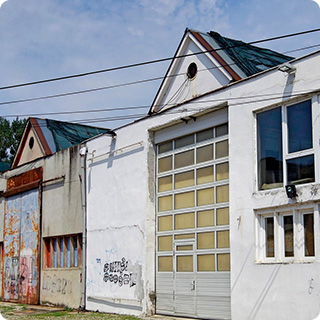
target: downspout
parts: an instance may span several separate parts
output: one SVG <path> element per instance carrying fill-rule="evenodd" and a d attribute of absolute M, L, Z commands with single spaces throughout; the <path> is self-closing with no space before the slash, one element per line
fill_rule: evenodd
<path fill-rule="evenodd" d="M 87 151 L 88 153 L 87 147 L 82 147 L 79 152 L 80 156 L 81 170 L 81 175 L 80 179 L 81 187 L 81 194 L 82 216 L 82 229 L 83 227 L 82 234 L 82 287 L 81 304 L 80 308 L 84 311 L 86 308 L 86 256 L 87 248 L 86 250 L 87 240 L 87 217 L 86 194 L 86 163 Z"/>

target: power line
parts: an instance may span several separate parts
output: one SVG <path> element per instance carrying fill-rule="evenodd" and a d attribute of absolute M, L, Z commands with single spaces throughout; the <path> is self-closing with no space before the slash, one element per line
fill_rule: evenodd
<path fill-rule="evenodd" d="M 305 31 L 283 35 L 250 42 L 237 45 L 229 46 L 222 48 L 215 49 L 202 51 L 201 52 L 193 53 L 177 56 L 158 59 L 152 60 L 131 64 L 93 71 L 82 73 L 65 76 L 53 78 L 24 83 L 11 85 L 2 87 L 0 87 L 0 90 L 10 89 L 15 88 L 34 85 L 52 82 L 81 77 L 108 72 L 137 67 L 152 64 L 169 61 L 174 59 L 197 55 L 215 51 L 219 51 L 225 49 L 234 48 L 239 46 L 250 45 L 271 41 L 302 35 L 306 34 L 320 31 L 320 27 L 316 29 L 313 29 Z"/>
<path fill-rule="evenodd" d="M 257 95 L 251 96 L 247 96 L 235 97 L 226 99 L 224 98 L 204 100 L 205 101 L 192 101 L 188 103 L 189 107 L 191 104 L 191 108 L 186 109 L 182 110 L 185 112 L 196 111 L 200 112 L 205 110 L 208 108 L 204 107 L 194 108 L 195 105 L 212 103 L 216 103 L 228 101 L 235 101 L 234 103 L 229 103 L 228 106 L 235 106 L 260 102 L 268 102 L 274 100 L 278 100 L 281 98 L 287 98 L 306 95 L 317 90 L 311 90 L 307 92 L 303 91 L 291 93 L 292 94 L 283 95 L 283 93 L 274 93 Z M 73 120 L 74 123 L 80 123 L 78 124 L 87 123 L 95 123 L 112 121 L 129 120 L 136 119 L 144 117 L 149 117 L 145 114 L 137 113 L 136 114 L 126 115 L 107 117 L 100 117 L 96 118 L 86 119 Z M 174 114 L 181 113 L 181 110 L 169 110 L 164 112 L 166 114 Z M 152 116 L 159 116 L 161 114 L 156 114 Z M 237 101 L 238 100 L 247 100 L 245 101 Z M 127 109 L 125 108 L 116 108 L 119 109 Z M 246 99 L 252 99 L 249 101 Z M 140 106 L 143 108 L 146 106 Z M 43 127 L 40 124 L 39 127 Z M 131 108 L 136 108 L 135 106 Z M 285 103 L 285 101 L 282 102 Z"/>
<path fill-rule="evenodd" d="M 54 98 L 70 96 L 74 95 L 94 92 L 111 89 L 123 87 L 133 85 L 146 83 L 164 79 L 166 77 L 157 77 L 129 82 L 113 85 L 101 87 L 82 90 L 63 93 L 59 94 L 43 96 L 38 97 L 15 100 L 0 102 L 0 106 L 3 105 L 17 104 L 18 103 L 29 102 L 49 99 Z M 198 72 L 203 72 L 208 70 L 219 69 L 219 68 L 234 65 L 237 63 L 232 63 L 228 64 L 204 69 L 199 69 Z M 299 51 L 316 47 L 320 46 L 320 44 L 316 44 L 318 45 L 314 45 L 300 48 L 285 52 L 285 54 L 287 53 Z M 171 75 L 167 75 L 166 78 L 171 78 L 186 74 L 185 73 L 179 73 Z M 54 112 L 50 114 L 55 114 Z M 51 113 L 46 113 L 49 114 Z"/>

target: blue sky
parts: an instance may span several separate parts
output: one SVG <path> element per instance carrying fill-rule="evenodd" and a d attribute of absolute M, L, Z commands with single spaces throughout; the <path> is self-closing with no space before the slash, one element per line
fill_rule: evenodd
<path fill-rule="evenodd" d="M 225 36 L 245 41 L 250 41 L 319 28 L 320 8 L 314 1 L 310 0 L 138 0 L 70 0 L 8 0 L 0 7 L 0 87 L 10 85 L 80 73 L 173 56 L 186 27 L 204 31 L 214 30 Z M 160 85 L 160 81 L 59 98 L 13 104 L 1 104 L 4 102 L 77 91 L 163 76 L 168 66 L 167 62 L 126 70 L 112 72 L 70 80 L 6 90 L 0 90 L 0 116 L 21 115 L 29 115 L 40 113 L 103 109 L 110 109 L 108 112 L 43 115 L 38 116 L 68 121 L 114 117 L 130 114 L 146 114 Z M 281 52 L 285 52 L 320 43 L 320 32 L 311 34 L 262 44 L 262 46 Z M 112 128 L 119 126 L 127 121 L 89 122 L 87 124 Z M 146 106 L 146 108 L 119 112 L 111 109 L 132 106 Z M 299 51 L 293 56 L 301 56 L 311 51 Z"/>

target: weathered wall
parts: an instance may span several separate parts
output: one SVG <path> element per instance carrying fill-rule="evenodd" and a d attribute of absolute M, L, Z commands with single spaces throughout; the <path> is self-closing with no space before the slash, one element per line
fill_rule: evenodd
<path fill-rule="evenodd" d="M 42 238 L 58 236 L 66 236 L 82 233 L 82 220 L 81 197 L 80 174 L 80 167 L 79 146 L 75 146 L 61 151 L 46 159 L 44 166 L 44 182 L 42 186 Z M 59 304 L 74 308 L 78 308 L 81 303 L 81 276 L 82 270 L 81 266 L 69 268 L 65 267 L 61 268 L 46 268 L 44 264 L 44 246 L 42 246 L 42 266 L 40 303 L 46 303 Z"/>
<path fill-rule="evenodd" d="M 46 159 L 44 167 L 44 181 L 61 177 L 61 178 L 43 184 L 42 191 L 42 208 L 43 212 L 42 225 L 42 236 L 44 237 L 77 233 L 82 233 L 82 227 L 81 198 L 80 175 L 79 147 L 75 146 L 56 153 L 51 157 Z"/>
<path fill-rule="evenodd" d="M 297 70 L 294 78 L 277 70 L 257 79 L 253 79 L 246 84 L 236 86 L 232 93 L 232 97 L 243 97 L 245 98 L 229 108 L 230 170 L 230 214 L 232 274 L 232 319 L 274 319 L 278 318 L 294 320 L 305 319 L 314 319 L 319 313 L 320 306 L 319 301 L 320 285 L 319 238 L 316 239 L 316 259 L 309 263 L 273 263 L 263 264 L 258 261 L 256 253 L 259 249 L 257 243 L 255 209 L 273 208 L 279 206 L 289 209 L 295 202 L 287 197 L 284 188 L 275 189 L 267 191 L 257 191 L 257 173 L 256 132 L 254 112 L 288 99 L 284 95 L 312 91 L 320 88 L 320 57 L 315 56 L 295 64 Z M 319 188 L 319 172 L 316 168 L 316 183 L 297 186 L 299 196 L 296 203 L 300 204 L 320 199 L 319 192 L 313 192 Z M 318 113 L 314 119 L 315 133 L 319 127 L 319 108 Z M 315 151 L 315 164 L 319 163 L 317 147 L 318 139 L 316 139 Z M 263 95 L 259 98 L 253 98 L 254 103 L 250 103 L 250 99 L 244 97 Z M 269 101 L 265 100 L 271 92 L 274 99 Z"/>
<path fill-rule="evenodd" d="M 56 153 L 49 157 L 34 161 L 32 167 L 43 167 L 43 182 L 41 186 L 41 214 L 42 218 L 41 233 L 41 243 L 40 266 L 41 270 L 40 303 L 46 303 L 59 304 L 74 308 L 78 308 L 81 302 L 81 282 L 82 268 L 80 263 L 78 267 L 50 268 L 45 268 L 45 255 L 43 242 L 43 238 L 50 237 L 57 237 L 78 234 L 82 234 L 82 221 L 80 175 L 80 168 L 79 147 L 77 146 Z M 4 178 L 8 178 L 25 172 L 30 170 L 30 162 L 13 170 L 8 171 L 4 174 Z M 0 202 L 0 214 L 3 222 L 4 200 Z M 5 185 L 4 187 L 0 190 L 5 190 Z"/>
<path fill-rule="evenodd" d="M 147 250 L 154 252 L 154 207 L 148 204 L 153 201 L 148 184 L 149 175 L 148 168 L 148 135 L 146 131 L 123 134 L 113 139 L 107 136 L 88 142 L 87 176 L 88 205 L 87 214 L 88 218 L 87 283 L 87 309 L 121 313 L 141 314 L 148 306 L 148 295 L 153 289 L 153 278 L 146 274 L 149 267 L 153 270 L 154 260 L 153 255 L 147 255 Z"/>
<path fill-rule="evenodd" d="M 225 100 L 229 105 L 229 144 L 230 182 L 230 227 L 232 319 L 274 319 L 281 315 L 281 319 L 312 319 L 318 315 L 320 307 L 318 296 L 320 292 L 319 253 L 320 243 L 318 232 L 316 243 L 316 259 L 310 263 L 282 263 L 264 264 L 256 262 L 256 224 L 254 210 L 258 209 L 291 204 L 285 194 L 284 189 L 270 191 L 258 192 L 256 186 L 256 137 L 254 111 L 288 99 L 287 95 L 315 90 L 320 87 L 319 58 L 315 55 L 296 62 L 297 71 L 294 79 L 275 69 L 261 75 L 232 85 L 197 100 L 202 107 L 213 108 Z M 155 265 L 154 261 L 155 247 L 155 205 L 153 197 L 154 191 L 154 161 L 153 142 L 147 134 L 148 130 L 178 121 L 197 111 L 194 103 L 175 108 L 175 113 L 158 115 L 117 130 L 117 136 L 113 141 L 106 135 L 88 142 L 87 179 L 88 208 L 87 309 L 111 312 L 137 314 L 146 314 L 152 310 L 151 296 L 154 292 Z M 319 200 L 318 183 L 298 187 L 300 202 Z M 135 283 L 130 282 L 130 274 L 135 276 Z M 319 182 L 319 167 L 315 181 Z M 274 101 L 266 100 L 273 94 Z M 129 282 L 123 282 L 129 273 Z M 264 98 L 258 99 L 259 94 Z"/>
<path fill-rule="evenodd" d="M 79 297 L 82 289 L 81 284 L 81 279 L 82 269 L 69 269 L 61 270 L 57 269 L 55 270 L 42 270 L 41 277 L 41 303 L 46 304 L 46 303 L 64 306 L 67 306 L 75 308 L 79 307 L 80 303 Z"/>

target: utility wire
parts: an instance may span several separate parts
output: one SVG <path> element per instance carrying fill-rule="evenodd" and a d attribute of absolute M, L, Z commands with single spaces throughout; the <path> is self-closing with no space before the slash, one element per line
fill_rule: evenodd
<path fill-rule="evenodd" d="M 295 92 L 291 94 L 284 95 L 281 93 L 277 93 L 265 94 L 250 96 L 237 97 L 225 99 L 226 98 L 203 100 L 205 101 L 192 101 L 188 103 L 188 108 L 184 109 L 183 112 L 188 112 L 195 111 L 199 112 L 203 111 L 207 109 L 206 107 L 194 107 L 197 105 L 201 104 L 216 103 L 228 101 L 235 101 L 228 104 L 230 106 L 236 106 L 261 102 L 268 102 L 274 100 L 278 100 L 281 98 L 287 98 L 306 95 L 316 90 L 311 90 L 306 92 L 305 91 Z M 162 114 L 178 114 L 182 112 L 182 110 L 168 110 L 164 112 L 166 113 L 155 114 L 151 116 L 144 114 L 139 113 L 128 115 L 124 115 L 108 117 L 100 117 L 96 118 L 86 119 L 73 120 L 73 123 L 83 124 L 86 123 L 95 123 L 113 121 L 125 120 L 129 120 L 141 118 L 146 117 L 159 116 Z M 42 123 L 39 127 L 43 127 Z M 285 101 L 282 102 L 285 103 Z"/>
<path fill-rule="evenodd" d="M 181 73 L 170 75 L 165 76 L 167 77 L 157 77 L 129 82 L 123 83 L 107 86 L 76 91 L 68 92 L 59 94 L 43 96 L 38 97 L 15 100 L 0 102 L 0 106 L 3 105 L 17 104 L 18 103 L 29 102 L 49 99 L 54 98 L 70 96 L 74 95 L 94 92 L 111 89 L 123 87 L 133 85 L 146 83 L 164 79 L 165 78 L 170 78 L 177 77 L 181 75 L 185 75 L 185 72 Z M 204 69 L 199 69 L 198 72 L 203 72 L 209 70 L 217 69 L 228 66 L 236 65 L 236 63 L 229 63 L 231 64 L 222 65 Z M 284 54 L 303 50 L 312 48 L 320 46 L 320 44 L 300 48 L 285 52 Z M 55 114 L 54 112 L 50 114 Z M 46 113 L 49 114 L 51 113 Z"/>
<path fill-rule="evenodd" d="M 164 58 L 152 60 L 131 64 L 93 71 L 54 78 L 47 79 L 30 82 L 11 85 L 0 87 L 0 90 L 10 89 L 15 88 L 46 83 L 87 76 L 97 74 L 103 73 L 125 69 L 163 62 L 170 61 L 174 59 L 197 55 L 215 51 L 221 51 L 219 50 L 234 48 L 240 46 L 251 45 L 271 41 L 302 35 L 320 31 L 320 27 L 316 29 L 313 29 L 305 31 L 283 35 L 250 42 L 237 45 L 229 46 L 222 48 L 215 49 L 203 51 L 195 53 L 185 54 L 183 55 Z"/>

